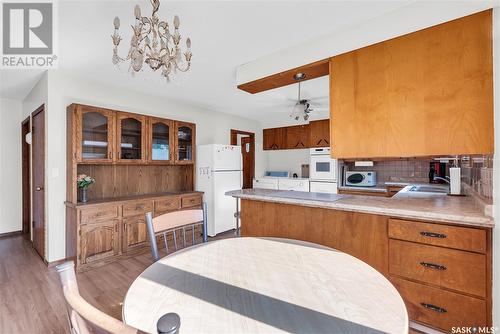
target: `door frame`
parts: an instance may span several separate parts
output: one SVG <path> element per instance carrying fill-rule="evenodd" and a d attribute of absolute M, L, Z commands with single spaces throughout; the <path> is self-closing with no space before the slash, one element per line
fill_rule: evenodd
<path fill-rule="evenodd" d="M 31 158 L 32 166 L 35 162 L 35 152 L 33 148 L 33 138 L 34 140 L 33 131 L 33 118 L 39 114 L 43 112 L 43 136 L 41 137 L 43 141 L 42 150 L 42 171 L 44 187 L 42 190 L 44 199 L 41 209 L 43 218 L 42 231 L 43 236 L 42 241 L 41 254 L 36 248 L 35 250 L 45 262 L 46 235 L 46 201 L 45 197 L 46 193 L 45 189 L 46 183 L 45 163 L 46 159 L 46 137 L 45 139 L 46 129 L 45 104 L 43 104 L 35 110 L 31 115 L 31 123 L 32 141 Z M 34 233 L 33 228 L 34 218 L 32 213 L 31 225 L 32 233 L 32 244 L 34 248 Z M 31 188 L 32 194 L 34 194 L 36 190 L 34 182 L 32 180 Z M 34 200 L 32 200 L 31 203 L 33 212 L 34 210 Z M 33 167 L 31 172 L 33 173 Z"/>
<path fill-rule="evenodd" d="M 21 124 L 21 134 L 22 168 L 22 234 L 26 239 L 31 240 L 31 171 L 31 162 L 30 145 L 26 141 L 26 135 L 31 132 L 31 118 L 29 115 Z"/>
<path fill-rule="evenodd" d="M 252 162 L 253 162 L 250 167 L 251 168 L 250 173 L 250 174 L 252 181 L 255 177 L 255 152 L 256 148 L 255 143 L 255 133 L 251 132 L 233 129 L 231 129 L 230 132 L 230 144 L 233 145 L 238 145 L 238 135 L 244 135 L 250 137 L 251 143 L 253 147 L 251 158 Z"/>

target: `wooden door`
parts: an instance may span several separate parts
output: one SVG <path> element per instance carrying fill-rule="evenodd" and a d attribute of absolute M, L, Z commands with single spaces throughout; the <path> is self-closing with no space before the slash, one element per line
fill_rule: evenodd
<path fill-rule="evenodd" d="M 147 247 L 148 245 L 147 225 L 145 219 L 145 215 L 141 215 L 123 219 L 123 227 L 122 248 L 122 252 L 126 253 L 135 249 Z"/>
<path fill-rule="evenodd" d="M 113 111 L 90 106 L 78 105 L 76 108 L 76 117 L 72 117 L 76 123 L 76 134 L 75 139 L 77 142 L 75 156 L 78 163 L 112 163 L 115 157 L 114 150 L 115 114 Z"/>
<path fill-rule="evenodd" d="M 119 220 L 110 220 L 108 221 L 104 221 L 83 225 L 80 226 L 80 263 L 85 264 L 117 255 L 119 252 Z"/>
<path fill-rule="evenodd" d="M 285 149 L 294 149 L 309 148 L 310 146 L 309 141 L 310 143 L 309 135 L 310 137 L 309 129 L 309 125 L 299 125 L 295 126 L 291 126 L 286 128 L 286 142 Z"/>
<path fill-rule="evenodd" d="M 148 120 L 148 139 L 147 148 L 148 146 L 147 156 L 148 162 L 163 164 L 172 162 L 174 158 L 173 150 L 174 144 L 174 136 L 173 121 L 159 118 L 149 117 Z"/>
<path fill-rule="evenodd" d="M 196 130 L 196 126 L 192 123 L 182 122 L 174 122 L 175 134 L 174 136 L 175 140 L 175 164 L 190 164 L 194 163 L 195 159 Z"/>
<path fill-rule="evenodd" d="M 314 148 L 315 147 L 330 147 L 330 129 L 329 120 L 328 119 L 324 120 L 312 121 L 309 123 L 310 137 L 310 146 Z"/>
<path fill-rule="evenodd" d="M 252 188 L 253 186 L 254 171 L 255 151 L 254 137 L 249 136 L 247 137 L 242 137 L 241 140 L 242 159 L 243 165 L 243 189 Z"/>
<path fill-rule="evenodd" d="M 45 179 L 45 110 L 43 105 L 32 114 L 32 198 L 33 204 L 32 202 L 33 220 L 32 224 L 33 242 L 33 246 L 38 253 L 43 258 L 45 258 Z"/>
<path fill-rule="evenodd" d="M 31 169 L 30 146 L 26 141 L 26 135 L 31 132 L 30 119 L 29 116 L 22 122 L 21 129 L 21 136 L 22 158 L 22 227 L 22 232 L 25 238 L 31 239 L 30 233 L 31 219 L 31 179 L 30 181 Z"/>
<path fill-rule="evenodd" d="M 118 112 L 116 116 L 116 130 L 117 128 L 116 144 L 117 162 L 136 163 L 144 163 L 146 160 L 146 134 L 147 130 L 146 121 L 146 116 L 128 113 Z"/>

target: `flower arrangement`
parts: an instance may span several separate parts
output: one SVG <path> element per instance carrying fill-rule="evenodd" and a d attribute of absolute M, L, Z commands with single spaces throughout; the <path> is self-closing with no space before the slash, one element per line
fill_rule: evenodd
<path fill-rule="evenodd" d="M 81 174 L 77 176 L 77 187 L 80 188 L 86 189 L 87 188 L 92 184 L 95 183 L 95 179 L 90 176 L 88 176 L 84 174 Z"/>

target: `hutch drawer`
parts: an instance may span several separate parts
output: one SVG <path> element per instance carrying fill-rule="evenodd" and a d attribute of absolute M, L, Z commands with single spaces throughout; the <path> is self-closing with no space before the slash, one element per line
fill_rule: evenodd
<path fill-rule="evenodd" d="M 101 205 L 99 206 L 90 208 L 86 208 L 81 211 L 81 224 L 85 224 L 106 220 L 115 219 L 119 217 L 119 207 L 115 205 Z"/>
<path fill-rule="evenodd" d="M 141 201 L 139 202 L 135 202 L 124 204 L 123 205 L 123 217 L 129 217 L 133 216 L 142 215 L 148 212 L 152 212 L 153 210 L 153 202 L 151 201 Z"/>

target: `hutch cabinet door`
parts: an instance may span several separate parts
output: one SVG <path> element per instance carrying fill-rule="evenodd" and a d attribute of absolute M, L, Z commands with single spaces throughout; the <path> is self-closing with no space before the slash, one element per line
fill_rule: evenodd
<path fill-rule="evenodd" d="M 324 120 L 312 121 L 309 123 L 310 133 L 310 145 L 312 148 L 319 147 L 330 147 L 330 136 L 329 131 L 330 127 L 329 123 L 329 119 Z"/>
<path fill-rule="evenodd" d="M 80 264 L 87 264 L 95 261 L 100 260 L 118 255 L 119 251 L 119 220 L 110 220 L 80 226 L 80 230 L 81 234 L 80 239 Z"/>
<path fill-rule="evenodd" d="M 147 128 L 146 123 L 146 116 L 119 112 L 117 114 L 117 141 L 116 139 L 117 147 L 116 149 L 117 153 L 117 161 L 131 163 L 144 163 L 146 160 L 146 132 Z"/>
<path fill-rule="evenodd" d="M 141 215 L 123 219 L 123 228 L 122 251 L 124 253 L 139 248 L 143 248 L 148 246 L 148 241 L 147 226 L 144 215 Z"/>
<path fill-rule="evenodd" d="M 115 128 L 115 114 L 113 111 L 87 106 L 80 105 L 76 107 L 76 114 L 74 119 L 77 123 L 75 128 L 77 133 L 74 139 L 76 142 L 76 148 L 75 157 L 78 163 L 111 163 L 113 160 L 114 136 Z"/>
<path fill-rule="evenodd" d="M 147 151 L 148 162 L 153 163 L 171 163 L 174 157 L 173 150 L 174 136 L 173 121 L 159 118 L 149 117 L 148 126 L 148 153 Z"/>
<path fill-rule="evenodd" d="M 175 163 L 180 164 L 190 164 L 194 163 L 195 151 L 195 133 L 196 129 L 195 124 L 191 123 L 181 122 L 175 122 Z"/>

